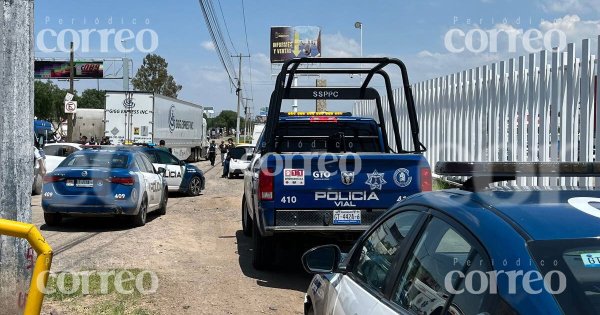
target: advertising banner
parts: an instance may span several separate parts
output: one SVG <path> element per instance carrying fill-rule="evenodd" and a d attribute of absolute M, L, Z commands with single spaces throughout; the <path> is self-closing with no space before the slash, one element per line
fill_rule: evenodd
<path fill-rule="evenodd" d="M 321 31 L 319 27 L 313 26 L 297 26 L 295 27 L 271 27 L 270 54 L 271 63 L 280 63 L 293 58 L 310 57 L 321 57 Z"/>
<path fill-rule="evenodd" d="M 40 61 L 36 60 L 34 66 L 34 77 L 37 79 L 68 79 L 70 76 L 70 65 L 69 61 Z M 87 62 L 75 61 L 74 66 L 75 70 L 74 77 L 78 79 L 99 79 L 103 78 L 103 61 L 95 61 Z"/>

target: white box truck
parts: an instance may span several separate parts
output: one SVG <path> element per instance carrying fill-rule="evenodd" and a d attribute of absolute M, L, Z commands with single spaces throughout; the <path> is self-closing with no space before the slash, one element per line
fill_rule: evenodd
<path fill-rule="evenodd" d="M 78 108 L 75 116 L 73 134 L 77 140 L 82 136 L 86 136 L 90 140 L 93 138 L 100 142 L 101 138 L 105 135 L 105 129 L 104 125 L 105 111 L 102 109 L 98 109 Z"/>
<path fill-rule="evenodd" d="M 112 144 L 141 143 L 158 145 L 160 141 L 164 140 L 175 156 L 181 160 L 196 161 L 207 156 L 208 141 L 206 137 L 206 121 L 203 117 L 204 110 L 202 106 L 188 102 L 152 93 L 144 92 L 106 91 L 105 120 L 105 134 L 109 136 Z"/>

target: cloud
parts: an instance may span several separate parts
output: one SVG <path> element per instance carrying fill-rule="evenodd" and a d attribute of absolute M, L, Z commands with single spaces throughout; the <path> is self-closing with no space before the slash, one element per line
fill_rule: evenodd
<path fill-rule="evenodd" d="M 322 51 L 323 49 L 322 57 L 355 57 L 360 56 L 360 44 L 354 39 L 343 36 L 340 32 L 333 34 L 322 34 Z"/>
<path fill-rule="evenodd" d="M 208 51 L 214 51 L 216 50 L 213 42 L 211 41 L 203 41 L 201 44 L 202 48 Z"/>
<path fill-rule="evenodd" d="M 509 24 L 498 24 L 489 29 L 479 29 L 488 36 L 487 49 L 479 53 L 474 53 L 466 50 L 456 53 L 445 50 L 440 51 L 424 50 L 416 54 L 404 57 L 406 63 L 411 74 L 411 81 L 415 82 L 433 78 L 465 70 L 524 55 L 533 52 L 528 50 L 523 42 L 529 43 L 532 48 L 540 49 L 544 48 L 543 39 L 534 37 L 526 38 L 527 32 L 538 31 L 543 35 L 553 31 L 559 31 L 564 34 L 566 43 L 574 43 L 578 51 L 581 47 L 581 40 L 587 38 L 596 39 L 600 32 L 600 20 L 583 20 L 577 15 L 566 15 L 553 21 L 543 21 L 536 27 L 522 29 Z M 450 43 L 456 47 L 465 47 L 465 37 L 454 36 Z M 497 38 L 495 52 L 490 49 L 490 32 L 496 32 Z M 473 47 L 479 48 L 481 43 L 478 36 L 474 36 Z M 474 28 L 465 27 L 460 29 L 466 33 Z M 592 51 L 596 51 L 594 47 L 596 41 L 592 39 Z M 555 46 L 556 38 L 552 38 L 552 44 L 550 48 Z M 441 41 L 445 40 L 442 34 Z"/>
<path fill-rule="evenodd" d="M 585 13 L 590 11 L 600 12 L 600 1 L 596 0 L 538 0 L 540 5 L 544 11 L 548 12 L 567 13 Z"/>
<path fill-rule="evenodd" d="M 600 33 L 600 20 L 590 20 L 582 21 L 578 15 L 567 15 L 553 21 L 542 21 L 540 25 L 540 31 L 545 32 L 552 30 L 558 30 L 564 32 L 568 42 L 573 42 L 577 43 L 586 38 L 596 38 Z"/>

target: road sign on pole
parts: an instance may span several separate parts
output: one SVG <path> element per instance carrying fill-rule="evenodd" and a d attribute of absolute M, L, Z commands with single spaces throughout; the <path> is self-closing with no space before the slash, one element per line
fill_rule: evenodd
<path fill-rule="evenodd" d="M 65 101 L 64 103 L 65 107 L 64 109 L 66 114 L 72 114 L 76 113 L 77 109 L 77 101 Z"/>

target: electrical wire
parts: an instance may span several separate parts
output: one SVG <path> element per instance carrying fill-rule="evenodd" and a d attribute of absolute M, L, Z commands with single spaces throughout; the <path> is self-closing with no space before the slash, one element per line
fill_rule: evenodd
<path fill-rule="evenodd" d="M 227 35 L 230 43 L 235 53 L 238 54 L 238 52 L 231 38 L 227 22 L 226 21 L 223 11 L 220 0 L 218 0 L 219 9 L 221 13 L 221 16 L 223 20 L 226 32 Z"/>
<path fill-rule="evenodd" d="M 231 59 L 231 54 L 225 43 L 218 21 L 215 17 L 214 11 L 211 0 L 199 0 L 208 31 L 215 47 L 217 54 L 228 76 L 231 85 L 236 85 L 234 78 L 235 68 Z"/>

